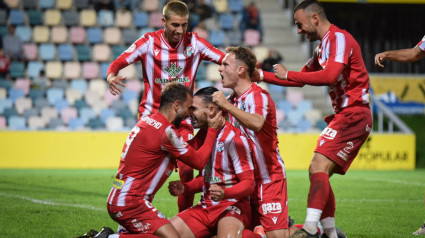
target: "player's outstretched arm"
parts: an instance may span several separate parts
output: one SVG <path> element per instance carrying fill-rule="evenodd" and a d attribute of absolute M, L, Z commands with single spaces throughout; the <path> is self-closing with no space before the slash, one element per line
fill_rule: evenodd
<path fill-rule="evenodd" d="M 382 52 L 375 55 L 375 64 L 379 67 L 383 68 L 384 67 L 383 62 L 386 60 L 398 62 L 415 62 L 419 60 L 424 57 L 425 57 L 425 52 L 421 50 L 418 46 L 408 49 L 404 49 L 388 51 Z"/>

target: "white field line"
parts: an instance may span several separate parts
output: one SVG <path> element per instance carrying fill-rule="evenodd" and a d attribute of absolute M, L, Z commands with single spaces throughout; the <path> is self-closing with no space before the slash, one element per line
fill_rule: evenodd
<path fill-rule="evenodd" d="M 416 186 L 424 187 L 425 189 L 425 183 L 421 182 L 415 182 L 400 180 L 393 180 L 383 179 L 375 178 L 373 179 L 369 178 L 365 178 L 365 180 L 370 181 L 382 182 L 391 183 L 407 185 Z"/>
<path fill-rule="evenodd" d="M 106 208 L 100 208 L 88 205 L 80 204 L 61 203 L 47 200 L 42 200 L 24 196 L 13 194 L 1 193 L 0 191 L 0 196 L 8 197 L 17 198 L 29 201 L 35 203 L 45 205 L 59 206 L 70 207 L 82 208 L 91 210 L 100 211 L 106 211 Z"/>

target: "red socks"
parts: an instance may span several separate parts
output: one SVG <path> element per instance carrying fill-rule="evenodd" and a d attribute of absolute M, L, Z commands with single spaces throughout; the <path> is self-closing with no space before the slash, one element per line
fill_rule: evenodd
<path fill-rule="evenodd" d="M 329 177 L 326 173 L 320 172 L 322 173 L 317 173 L 310 175 L 310 188 L 308 196 L 308 202 L 307 207 L 316 209 L 321 210 L 323 211 L 328 200 L 330 192 L 330 186 Z M 335 201 L 334 198 L 333 201 Z"/>

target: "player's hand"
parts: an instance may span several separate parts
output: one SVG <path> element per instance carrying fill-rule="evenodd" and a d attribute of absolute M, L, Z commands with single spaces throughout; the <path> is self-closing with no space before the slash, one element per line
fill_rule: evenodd
<path fill-rule="evenodd" d="M 222 111 L 219 111 L 212 117 L 208 115 L 207 116 L 207 120 L 208 126 L 217 130 L 219 130 L 224 127 L 226 121 L 222 114 Z"/>
<path fill-rule="evenodd" d="M 274 72 L 275 76 L 280 79 L 285 80 L 287 80 L 287 73 L 288 71 L 283 65 L 279 64 L 275 64 L 274 66 L 273 64 Z"/>
<path fill-rule="evenodd" d="M 226 110 L 226 106 L 227 106 L 231 103 L 229 102 L 228 102 L 224 94 L 220 91 L 217 91 L 212 94 L 212 101 L 220 107 L 225 110 Z"/>
<path fill-rule="evenodd" d="M 123 91 L 119 86 L 125 87 L 125 85 L 123 82 L 127 79 L 124 77 L 120 76 L 116 76 L 112 73 L 110 74 L 109 74 L 107 78 L 107 83 L 108 81 L 110 91 L 112 95 L 120 95 Z"/>
<path fill-rule="evenodd" d="M 180 181 L 170 181 L 169 184 L 168 188 L 170 193 L 172 196 L 176 196 L 183 195 L 184 191 L 184 186 L 182 182 Z"/>
<path fill-rule="evenodd" d="M 384 55 L 383 53 L 379 53 L 375 55 L 375 65 L 381 68 L 384 68 L 384 65 L 382 64 L 384 61 Z"/>
<path fill-rule="evenodd" d="M 209 189 L 211 199 L 216 202 L 219 201 L 221 201 L 224 197 L 224 190 L 219 186 L 215 184 L 211 184 L 210 188 Z"/>

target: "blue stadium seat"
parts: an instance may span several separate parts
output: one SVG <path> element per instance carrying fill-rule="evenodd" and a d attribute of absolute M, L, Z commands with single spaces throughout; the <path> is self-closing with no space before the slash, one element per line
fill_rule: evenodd
<path fill-rule="evenodd" d="M 23 62 L 17 61 L 12 61 L 10 64 L 9 68 L 10 76 L 13 78 L 17 78 L 24 77 L 25 75 L 25 66 Z"/>
<path fill-rule="evenodd" d="M 32 31 L 30 27 L 26 26 L 17 26 L 15 32 L 15 33 L 23 42 L 27 42 L 31 41 L 32 37 Z"/>
<path fill-rule="evenodd" d="M 201 62 L 199 65 L 197 72 L 196 79 L 196 81 L 201 81 L 206 79 L 205 75 L 206 73 L 206 67 L 205 63 Z"/>
<path fill-rule="evenodd" d="M 122 38 L 124 42 L 124 44 L 131 44 L 139 38 L 140 38 L 139 33 L 136 31 L 132 29 L 128 29 L 126 28 L 122 30 Z"/>
<path fill-rule="evenodd" d="M 121 108 L 118 112 L 118 114 L 117 115 L 121 117 L 124 121 L 128 118 L 136 118 L 135 116 L 130 109 L 126 108 Z"/>
<path fill-rule="evenodd" d="M 231 46 L 237 45 L 241 45 L 242 39 L 242 34 L 237 30 L 233 31 L 230 31 L 226 33 L 228 40 L 228 45 L 233 45 Z"/>
<path fill-rule="evenodd" d="M 58 118 L 51 118 L 48 124 L 48 129 L 53 129 L 53 130 L 58 128 L 59 127 L 65 126 L 64 125 L 64 123 L 62 119 Z"/>
<path fill-rule="evenodd" d="M 128 128 L 129 129 L 133 128 L 136 125 L 137 121 L 136 117 L 132 118 L 128 118 L 124 120 L 124 126 Z"/>
<path fill-rule="evenodd" d="M 105 124 L 103 123 L 101 119 L 97 118 L 93 118 L 89 120 L 88 125 L 91 129 L 96 130 L 103 129 L 105 128 Z"/>
<path fill-rule="evenodd" d="M 68 122 L 68 127 L 72 130 L 76 130 L 83 127 L 85 123 L 84 122 L 81 118 L 70 118 Z"/>
<path fill-rule="evenodd" d="M 52 86 L 50 87 L 54 88 L 58 88 L 64 90 L 62 91 L 66 91 L 66 90 L 68 87 L 69 86 L 67 80 L 59 79 L 57 79 L 52 81 Z"/>
<path fill-rule="evenodd" d="M 79 17 L 80 19 L 78 12 L 71 10 L 67 10 L 62 13 L 62 19 L 64 24 L 69 27 L 70 26 L 74 26 L 79 25 Z"/>
<path fill-rule="evenodd" d="M 0 114 L 3 114 L 5 109 L 12 108 L 13 106 L 13 101 L 11 99 L 7 98 L 0 98 Z"/>
<path fill-rule="evenodd" d="M 21 25 L 25 24 L 25 12 L 23 10 L 17 9 L 11 9 L 9 13 L 9 21 L 11 25 Z"/>
<path fill-rule="evenodd" d="M 219 21 L 220 19 L 221 29 L 222 29 L 226 31 L 229 31 L 234 29 L 235 21 L 234 16 L 232 14 L 226 13 L 222 13 L 224 14 L 220 14 Z"/>
<path fill-rule="evenodd" d="M 123 53 L 127 48 L 125 46 L 119 45 L 114 45 L 111 47 L 112 53 L 112 58 L 115 59 Z"/>
<path fill-rule="evenodd" d="M 34 102 L 39 98 L 44 98 L 45 96 L 45 91 L 43 89 L 31 88 L 29 94 L 29 96 L 32 100 Z"/>
<path fill-rule="evenodd" d="M 56 55 L 56 48 L 54 44 L 48 43 L 43 43 L 45 44 L 40 44 L 39 49 L 39 54 L 41 59 L 46 61 L 50 61 L 55 59 Z"/>
<path fill-rule="evenodd" d="M 292 109 L 292 105 L 289 101 L 285 100 L 281 100 L 277 102 L 276 103 L 277 108 L 278 108 L 283 111 L 287 115 Z"/>
<path fill-rule="evenodd" d="M 210 32 L 210 37 L 209 42 L 216 47 L 223 46 L 224 46 L 225 42 L 226 36 L 225 32 L 222 30 L 213 30 L 211 31 Z"/>
<path fill-rule="evenodd" d="M 41 11 L 34 9 L 32 10 L 30 10 L 27 12 L 29 24 L 32 26 L 38 25 L 42 25 L 43 23 L 43 13 Z"/>
<path fill-rule="evenodd" d="M 115 110 L 118 114 L 119 110 L 120 110 L 124 108 L 128 108 L 126 102 L 120 99 L 116 100 L 114 100 L 111 104 L 111 108 Z"/>
<path fill-rule="evenodd" d="M 91 108 L 87 106 L 82 108 L 81 109 L 79 112 L 80 118 L 83 120 L 84 124 L 88 124 L 88 123 L 91 119 L 95 119 L 96 118 L 96 114 L 94 110 Z"/>
<path fill-rule="evenodd" d="M 6 25 L 7 23 L 7 13 L 6 9 L 0 9 L 0 25 Z"/>
<path fill-rule="evenodd" d="M 76 47 L 77 57 L 79 61 L 90 61 L 91 59 L 91 47 L 87 45 L 77 45 Z"/>
<path fill-rule="evenodd" d="M 44 64 L 42 62 L 38 61 L 29 61 L 27 67 L 27 75 L 32 78 L 34 78 L 39 77 L 40 73 L 40 71 L 44 69 Z"/>
<path fill-rule="evenodd" d="M 16 109 L 12 107 L 13 108 L 5 108 L 3 111 L 3 115 L 7 120 L 8 121 L 10 117 L 15 116 L 19 116 L 19 115 Z"/>
<path fill-rule="evenodd" d="M 28 108 L 24 110 L 23 112 L 23 116 L 27 121 L 30 117 L 35 116 L 39 116 L 39 111 L 35 108 Z"/>
<path fill-rule="evenodd" d="M 48 100 L 44 97 L 40 98 L 38 98 L 36 99 L 34 104 L 37 109 L 40 110 L 45 107 L 48 107 L 50 104 Z"/>
<path fill-rule="evenodd" d="M 105 108 L 103 109 L 102 109 L 99 116 L 103 123 L 104 124 L 106 124 L 107 119 L 111 117 L 116 116 L 116 114 L 115 110 L 114 110 L 110 108 Z"/>
<path fill-rule="evenodd" d="M 26 125 L 26 121 L 24 117 L 20 116 L 11 116 L 8 121 L 9 129 L 12 130 L 25 130 L 27 129 Z"/>
<path fill-rule="evenodd" d="M 303 113 L 304 114 L 308 111 L 312 109 L 313 107 L 312 102 L 309 100 L 302 100 L 298 102 L 297 106 L 297 110 Z"/>
<path fill-rule="evenodd" d="M 70 105 L 67 99 L 63 98 L 64 99 L 59 99 L 55 101 L 54 106 L 59 113 L 61 113 L 64 108 L 68 108 Z"/>
<path fill-rule="evenodd" d="M 142 36 L 147 33 L 149 32 L 153 32 L 156 30 L 153 28 L 149 27 L 145 27 L 141 29 L 140 32 L 140 36 Z"/>
<path fill-rule="evenodd" d="M 39 2 L 39 6 L 43 9 L 47 9 L 54 8 L 55 6 L 55 2 L 57 1 L 53 0 L 40 0 Z"/>
<path fill-rule="evenodd" d="M 148 26 L 149 18 L 149 17 L 148 13 L 142 11 L 138 11 L 133 14 L 133 19 L 134 25 L 138 28 L 143 28 Z"/>
<path fill-rule="evenodd" d="M 107 70 L 109 66 L 110 63 L 106 62 L 104 62 L 100 64 L 101 75 L 103 78 L 107 78 Z"/>
<path fill-rule="evenodd" d="M 74 6 L 75 6 L 77 10 L 87 9 L 89 6 L 89 1 L 91 0 L 74 0 Z"/>
<path fill-rule="evenodd" d="M 11 88 L 8 93 L 9 97 L 12 101 L 14 103 L 15 103 L 16 99 L 20 98 L 24 98 L 25 96 L 25 91 L 21 89 L 15 88 Z"/>
<path fill-rule="evenodd" d="M 84 95 L 87 89 L 88 85 L 86 80 L 84 79 L 73 79 L 75 80 L 71 80 L 70 85 L 71 88 L 79 91 Z"/>
<path fill-rule="evenodd" d="M 114 14 L 112 11 L 108 10 L 101 10 L 98 12 L 97 19 L 97 24 L 103 27 L 113 26 L 114 24 Z"/>
<path fill-rule="evenodd" d="M 89 107 L 88 103 L 83 99 L 78 99 L 74 102 L 74 106 L 81 114 L 81 110 L 84 108 L 85 108 Z"/>
<path fill-rule="evenodd" d="M 47 99 L 50 104 L 50 105 L 54 105 L 56 101 L 64 98 L 64 90 L 59 88 L 49 88 L 46 93 Z"/>
<path fill-rule="evenodd" d="M 101 28 L 99 27 L 91 27 L 87 29 L 87 38 L 89 43 L 91 44 L 102 43 L 103 41 L 103 32 Z"/>
<path fill-rule="evenodd" d="M 139 95 L 137 92 L 129 90 L 124 90 L 124 92 L 122 94 L 122 99 L 128 104 L 129 104 L 131 100 L 136 99 L 138 99 Z"/>
<path fill-rule="evenodd" d="M 2 38 L 8 33 L 8 29 L 6 25 L 0 25 L 0 37 L 2 37 Z"/>
<path fill-rule="evenodd" d="M 22 7 L 25 9 L 33 9 L 38 7 L 37 5 L 37 1 L 31 0 L 21 0 Z"/>
<path fill-rule="evenodd" d="M 244 8 L 244 4 L 243 0 L 228 0 L 228 2 L 229 6 L 228 6 L 230 11 L 233 13 L 238 13 L 242 12 L 242 11 Z"/>
<path fill-rule="evenodd" d="M 14 82 L 8 79 L 0 79 L 0 88 L 6 88 L 4 89 L 9 90 L 11 87 L 12 89 L 13 83 Z"/>
<path fill-rule="evenodd" d="M 322 130 L 326 128 L 327 127 L 327 123 L 323 120 L 319 120 L 318 122 L 317 120 L 315 127 L 319 129 L 320 130 Z"/>
<path fill-rule="evenodd" d="M 303 119 L 299 121 L 298 120 L 296 131 L 302 133 L 307 132 L 311 127 L 312 126 L 310 121 L 308 120 Z"/>
<path fill-rule="evenodd" d="M 62 61 L 72 61 L 74 58 L 74 47 L 70 44 L 60 44 L 58 47 L 59 59 Z"/>

